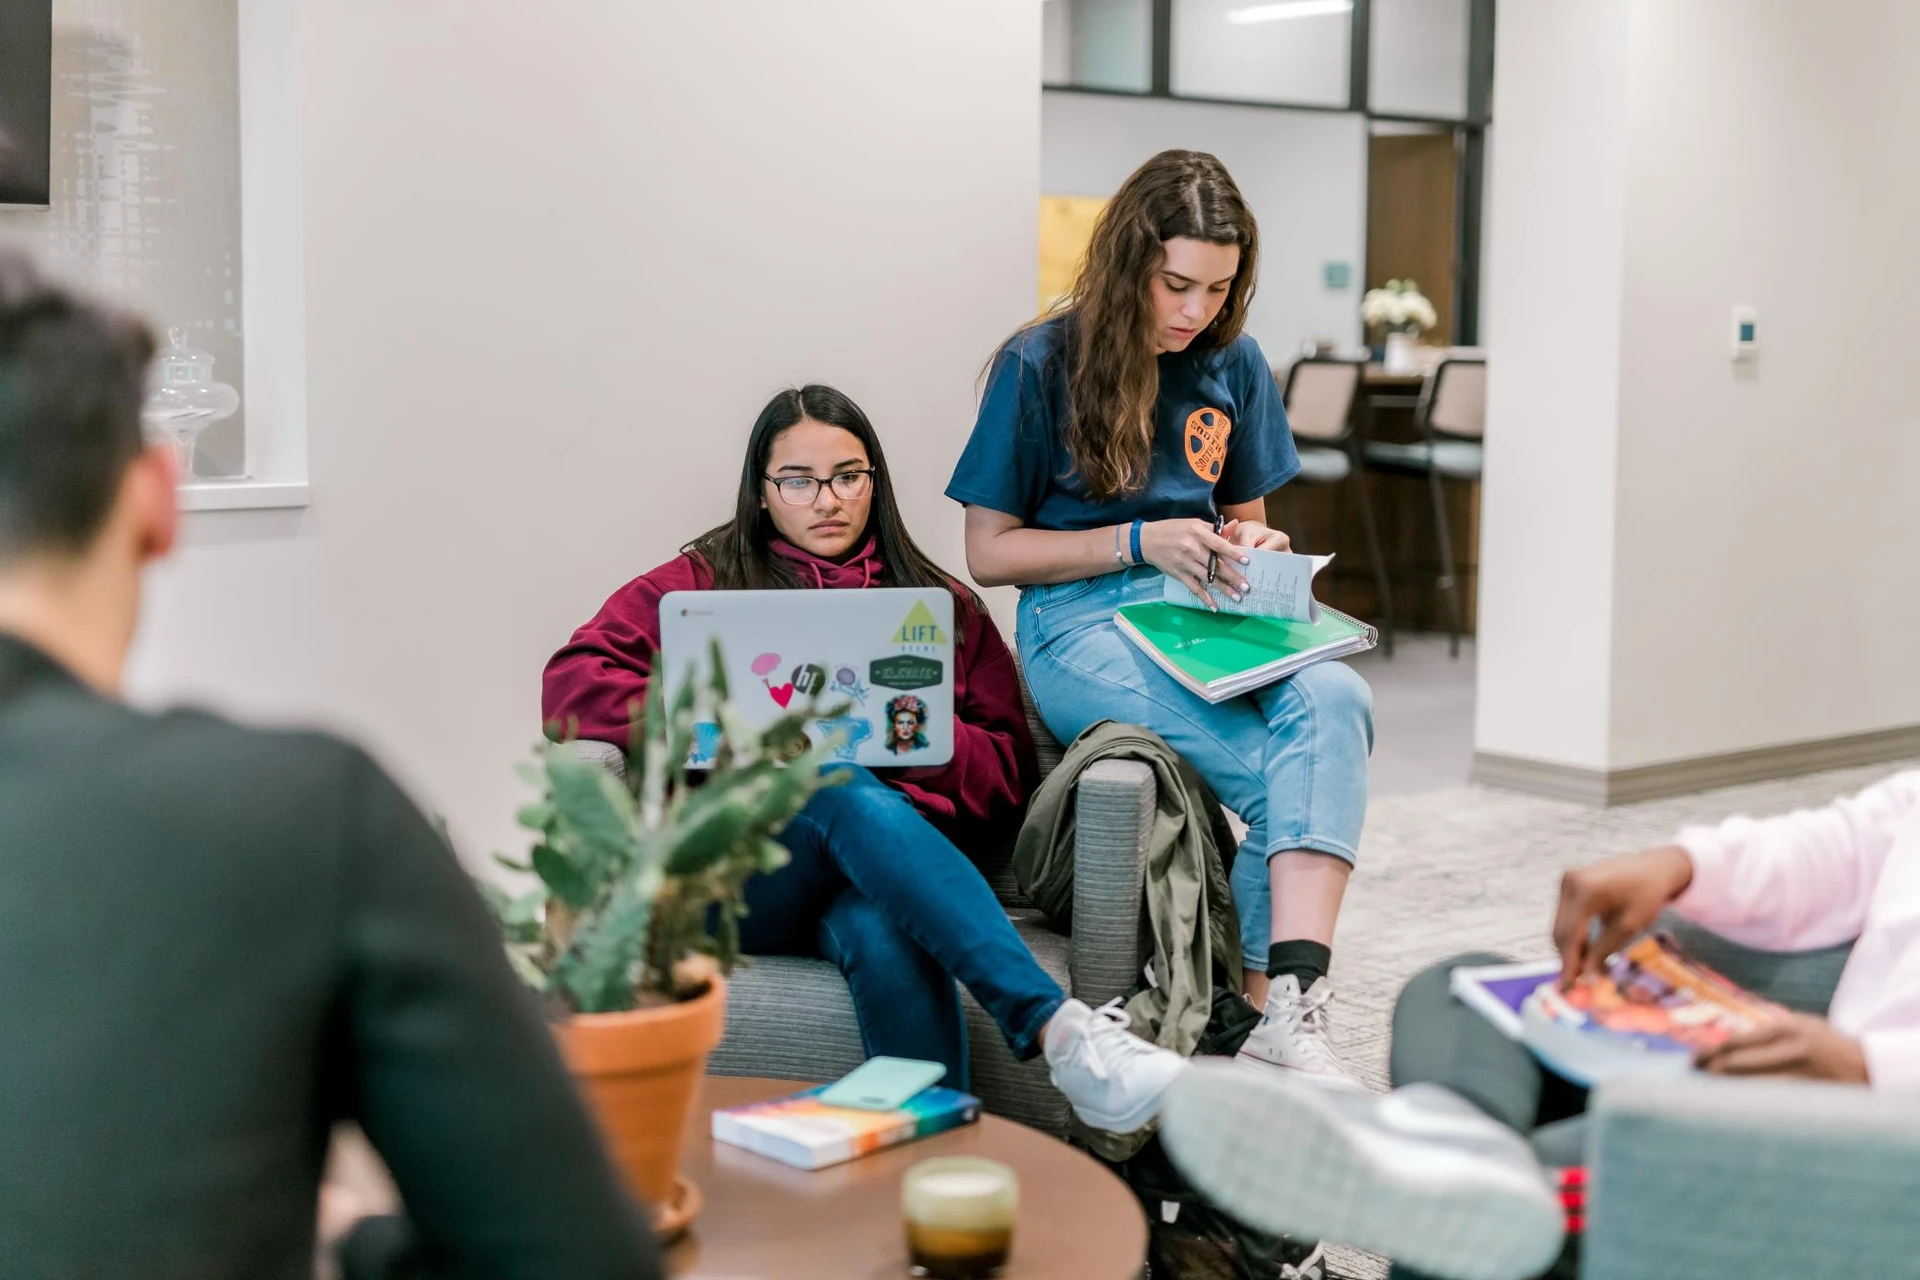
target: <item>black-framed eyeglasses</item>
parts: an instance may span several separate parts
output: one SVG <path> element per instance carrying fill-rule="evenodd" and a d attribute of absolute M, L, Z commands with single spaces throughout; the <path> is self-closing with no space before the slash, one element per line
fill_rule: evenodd
<path fill-rule="evenodd" d="M 830 486 L 835 496 L 843 500 L 854 500 L 864 496 L 869 492 L 877 468 L 867 468 L 839 472 L 828 478 L 809 476 L 762 476 L 766 481 L 773 485 L 782 501 L 788 505 L 810 505 L 814 503 L 821 488 Z"/>

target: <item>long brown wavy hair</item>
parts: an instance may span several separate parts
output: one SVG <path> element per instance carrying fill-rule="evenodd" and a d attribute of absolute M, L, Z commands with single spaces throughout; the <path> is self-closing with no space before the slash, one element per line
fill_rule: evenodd
<path fill-rule="evenodd" d="M 1239 266 L 1221 310 L 1208 328 L 1195 336 L 1189 350 L 1220 349 L 1230 344 L 1242 333 L 1257 279 L 1258 237 L 1255 219 L 1226 168 L 1210 153 L 1170 149 L 1152 157 L 1128 178 L 1097 219 L 1083 265 L 1059 310 L 1068 316 L 1072 355 L 1068 375 L 1066 445 L 1072 462 L 1096 500 L 1137 492 L 1147 480 L 1156 419 L 1158 372 L 1150 282 L 1164 261 L 1164 241 L 1180 237 L 1241 248 Z"/>

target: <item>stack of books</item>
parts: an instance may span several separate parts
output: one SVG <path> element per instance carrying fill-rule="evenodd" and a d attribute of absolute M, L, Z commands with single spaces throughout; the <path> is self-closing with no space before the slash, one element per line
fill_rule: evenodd
<path fill-rule="evenodd" d="M 978 1121 L 982 1104 L 976 1097 L 948 1088 L 926 1088 L 898 1108 L 884 1111 L 834 1107 L 821 1102 L 818 1095 L 831 1086 L 820 1086 L 789 1096 L 713 1112 L 711 1133 L 714 1140 L 748 1150 L 801 1169 L 818 1169 L 848 1161 L 864 1155 Z"/>

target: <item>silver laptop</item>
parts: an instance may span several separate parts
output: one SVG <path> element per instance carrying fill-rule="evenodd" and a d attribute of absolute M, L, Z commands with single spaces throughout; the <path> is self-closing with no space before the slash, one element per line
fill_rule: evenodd
<path fill-rule="evenodd" d="M 944 588 L 871 588 L 859 590 L 807 590 L 674 591 L 661 600 L 661 667 L 676 690 L 690 671 L 707 672 L 711 640 L 720 641 L 731 698 L 751 723 L 760 728 L 812 697 L 823 711 L 849 703 L 843 716 L 813 721 L 809 732 L 845 731 L 836 759 L 877 768 L 941 765 L 950 762 L 953 751 L 953 598 Z M 691 767 L 710 766 L 718 743 L 718 726 L 710 723 L 697 726 Z"/>

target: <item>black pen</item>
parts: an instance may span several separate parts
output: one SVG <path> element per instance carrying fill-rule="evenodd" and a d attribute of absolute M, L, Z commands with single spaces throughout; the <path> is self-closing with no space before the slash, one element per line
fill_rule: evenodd
<path fill-rule="evenodd" d="M 1218 563 L 1218 552 L 1210 552 L 1206 577 L 1206 583 L 1211 584 L 1215 581 Z M 1213 524 L 1216 536 L 1220 534 L 1224 528 L 1224 517 L 1217 512 Z"/>

